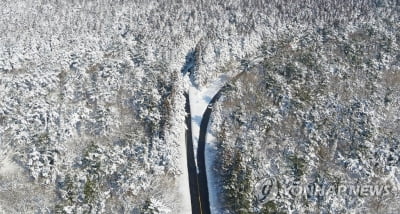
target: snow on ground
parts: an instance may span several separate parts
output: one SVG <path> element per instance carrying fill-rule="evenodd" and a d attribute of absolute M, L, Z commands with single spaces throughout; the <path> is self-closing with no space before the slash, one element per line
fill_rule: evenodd
<path fill-rule="evenodd" d="M 179 159 L 179 164 L 182 171 L 182 174 L 179 175 L 177 179 L 178 193 L 181 199 L 180 203 L 180 207 L 173 213 L 178 213 L 187 214 L 192 213 L 191 206 L 191 200 L 189 183 L 188 176 L 187 158 L 186 151 L 186 139 L 185 132 L 186 128 L 184 123 L 182 123 L 182 127 L 178 130 L 181 130 L 179 138 L 181 143 L 179 146 L 180 153 L 181 155 Z"/>
<path fill-rule="evenodd" d="M 206 87 L 198 88 L 192 84 L 190 84 L 189 91 L 189 96 L 191 116 L 193 146 L 195 157 L 196 165 L 197 167 L 197 152 L 201 121 L 204 113 L 207 107 L 212 99 L 230 78 L 230 74 L 222 74 L 213 82 Z"/>
<path fill-rule="evenodd" d="M 215 136 L 212 133 L 209 126 L 207 126 L 207 131 L 205 149 L 205 162 L 207 177 L 207 181 L 209 194 L 210 208 L 211 213 L 222 213 L 222 208 L 218 197 L 218 193 L 220 188 L 217 182 L 216 177 L 216 176 L 212 167 L 213 166 L 216 159 L 217 150 L 216 146 L 217 140 Z"/>
<path fill-rule="evenodd" d="M 14 174 L 17 173 L 20 168 L 19 165 L 18 165 L 12 160 L 11 155 L 8 155 L 3 158 L 0 159 L 0 175 L 5 175 L 9 176 Z"/>
<path fill-rule="evenodd" d="M 203 115 L 212 99 L 225 84 L 235 76 L 239 74 L 233 70 L 219 75 L 216 80 L 198 89 L 189 79 L 188 75 L 184 76 L 184 88 L 188 88 L 191 116 L 192 135 L 194 154 L 195 162 L 197 170 L 197 174 L 199 172 L 197 162 L 197 153 L 201 122 L 203 118 Z M 218 186 L 212 167 L 214 164 L 216 157 L 216 138 L 212 134 L 208 126 L 207 130 L 205 150 L 205 162 L 209 192 L 210 209 L 212 213 L 220 213 L 221 207 L 218 200 Z M 251 66 L 261 59 L 255 58 L 249 61 Z M 184 154 L 185 160 L 181 159 L 181 165 L 186 164 L 186 153 Z M 182 186 L 189 186 L 185 182 L 182 177 Z M 181 190 L 186 193 L 190 191 L 182 189 Z M 185 172 L 187 177 L 187 166 Z M 186 142 L 183 138 L 181 142 Z M 190 200 L 190 195 L 187 199 Z M 184 178 L 185 174 L 182 175 Z"/>
<path fill-rule="evenodd" d="M 172 213 L 187 214 L 192 213 L 191 204 L 191 199 L 188 175 L 187 157 L 186 144 L 186 131 L 187 129 L 185 121 L 186 113 L 185 109 L 186 99 L 184 96 L 184 92 L 188 88 L 187 84 L 187 80 L 182 79 L 185 77 L 183 77 L 178 80 L 177 87 L 177 94 L 174 105 L 176 106 L 171 117 L 170 123 L 171 127 L 171 132 L 166 135 L 166 139 L 171 140 L 177 142 L 177 149 L 179 154 L 176 158 L 178 167 L 181 174 L 177 175 L 175 185 L 177 188 L 177 205 L 167 213 Z"/>
<path fill-rule="evenodd" d="M 191 116 L 193 146 L 197 171 L 199 172 L 197 165 L 197 153 L 198 143 L 200 131 L 200 127 L 203 116 L 209 104 L 212 99 L 218 92 L 232 77 L 236 75 L 233 71 L 229 73 L 221 74 L 215 81 L 205 87 L 199 89 L 192 84 L 190 84 L 189 91 L 189 96 Z M 206 168 L 209 197 L 210 207 L 211 213 L 220 213 L 221 207 L 218 202 L 218 185 L 215 179 L 214 180 L 215 176 L 212 169 L 213 164 L 215 160 L 216 153 L 216 149 L 215 145 L 216 139 L 211 133 L 208 128 L 206 137 L 205 152 L 205 164 Z"/>

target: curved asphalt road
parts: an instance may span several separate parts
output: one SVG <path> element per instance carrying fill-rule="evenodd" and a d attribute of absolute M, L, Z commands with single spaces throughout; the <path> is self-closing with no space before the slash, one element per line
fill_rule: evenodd
<path fill-rule="evenodd" d="M 219 97 L 220 97 L 222 88 L 220 89 L 210 102 L 207 109 L 203 115 L 202 120 L 200 126 L 200 131 L 197 154 L 197 162 L 199 173 L 197 174 L 196 166 L 194 158 L 191 124 L 190 105 L 189 98 L 188 94 L 185 94 L 186 100 L 186 104 L 185 108 L 187 113 L 186 122 L 188 128 L 186 132 L 187 152 L 188 161 L 189 181 L 192 209 L 192 214 L 211 214 L 210 209 L 208 187 L 206 170 L 205 161 L 205 146 L 206 140 L 207 128 L 212 110 L 212 106 Z"/>
<path fill-rule="evenodd" d="M 223 86 L 212 99 L 209 104 L 208 107 L 203 115 L 202 120 L 200 126 L 200 131 L 197 154 L 197 162 L 199 170 L 199 174 L 197 174 L 196 164 L 194 156 L 194 153 L 192 137 L 191 120 L 189 96 L 186 92 L 185 94 L 186 102 L 185 106 L 186 116 L 186 123 L 187 127 L 186 134 L 187 163 L 188 167 L 189 185 L 190 189 L 192 212 L 194 214 L 210 214 L 210 207 L 209 198 L 208 187 L 205 163 L 205 141 L 209 119 L 212 111 L 212 106 L 221 95 L 221 93 L 227 85 Z M 182 71 L 183 76 L 187 73 L 192 74 L 192 69 L 195 64 L 195 52 L 189 52 L 186 57 L 186 61 Z M 245 72 L 241 72 L 229 81 L 236 81 Z M 250 63 L 246 63 L 244 71 L 248 70 Z"/>

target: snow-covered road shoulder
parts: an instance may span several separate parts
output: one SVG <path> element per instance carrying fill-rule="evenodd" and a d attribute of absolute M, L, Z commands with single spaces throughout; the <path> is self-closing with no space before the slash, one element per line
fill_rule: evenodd
<path fill-rule="evenodd" d="M 200 131 L 200 126 L 203 115 L 212 99 L 218 92 L 231 78 L 232 74 L 222 74 L 213 82 L 205 87 L 199 89 L 195 86 L 193 84 L 189 84 L 189 92 L 190 106 L 191 116 L 192 132 L 193 144 L 195 156 L 195 160 L 197 160 L 197 153 L 198 143 Z M 196 164 L 197 166 L 197 161 Z"/>
<path fill-rule="evenodd" d="M 195 87 L 193 84 L 189 84 L 189 95 L 191 116 L 192 136 L 193 142 L 193 146 L 197 169 L 198 174 L 199 170 L 197 160 L 197 154 L 200 135 L 201 122 L 202 122 L 204 114 L 212 100 L 223 87 L 229 81 L 236 75 L 238 75 L 233 72 L 222 74 L 213 82 L 209 84 L 205 87 L 199 88 Z M 209 197 L 210 209 L 211 213 L 220 213 L 221 207 L 218 198 L 218 185 L 212 167 L 214 164 L 216 157 L 216 150 L 215 146 L 216 138 L 212 134 L 207 126 L 206 140 L 205 147 L 205 165 L 207 177 L 207 181 Z"/>

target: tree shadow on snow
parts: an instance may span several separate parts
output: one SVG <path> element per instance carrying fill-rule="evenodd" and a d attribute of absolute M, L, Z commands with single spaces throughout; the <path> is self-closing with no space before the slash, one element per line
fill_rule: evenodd
<path fill-rule="evenodd" d="M 184 77 L 188 72 L 190 76 L 191 75 L 195 66 L 196 62 L 195 61 L 195 52 L 196 51 L 192 50 L 186 55 L 185 59 L 186 59 L 185 63 L 182 68 L 181 71 L 181 72 Z"/>

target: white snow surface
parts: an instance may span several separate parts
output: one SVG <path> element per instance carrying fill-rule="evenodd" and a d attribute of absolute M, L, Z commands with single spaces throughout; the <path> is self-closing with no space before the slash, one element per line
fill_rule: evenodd
<path fill-rule="evenodd" d="M 190 83 L 189 90 L 189 100 L 190 104 L 192 133 L 193 146 L 195 157 L 196 167 L 197 165 L 197 152 L 200 129 L 201 122 L 203 115 L 212 99 L 230 78 L 231 75 L 227 74 L 221 74 L 216 80 L 205 87 L 199 88 Z"/>
<path fill-rule="evenodd" d="M 208 188 L 210 205 L 210 209 L 211 213 L 222 213 L 222 208 L 221 204 L 219 200 L 218 193 L 220 188 L 217 182 L 216 178 L 215 171 L 211 169 L 213 169 L 214 163 L 216 159 L 217 150 L 216 146 L 217 140 L 210 130 L 211 129 L 208 125 L 207 127 L 207 131 L 205 149 L 205 161 L 207 177 Z"/>
<path fill-rule="evenodd" d="M 10 176 L 16 173 L 20 169 L 19 165 L 18 165 L 11 159 L 11 155 L 7 155 L 6 157 L 0 159 L 0 175 L 5 175 Z"/>
<path fill-rule="evenodd" d="M 197 171 L 199 172 L 197 161 L 197 153 L 198 143 L 200 131 L 200 127 L 203 116 L 209 104 L 212 99 L 225 84 L 233 77 L 238 74 L 234 72 L 229 72 L 219 75 L 216 80 L 209 84 L 205 87 L 197 88 L 193 84 L 189 83 L 189 97 L 191 116 L 192 136 L 194 153 Z M 215 148 L 216 139 L 211 132 L 209 127 L 207 127 L 206 141 L 205 148 L 205 161 L 208 187 L 210 207 L 211 213 L 221 213 L 221 206 L 218 200 L 218 187 L 212 167 L 216 158 L 216 146 Z"/>
<path fill-rule="evenodd" d="M 180 174 L 177 178 L 178 193 L 181 199 L 180 203 L 180 207 L 177 207 L 181 210 L 176 210 L 176 213 L 188 214 L 191 213 L 191 200 L 189 183 L 188 176 L 187 160 L 186 149 L 185 125 L 186 124 L 181 123 L 183 124 L 181 128 L 179 129 L 181 130 L 179 138 L 181 143 L 179 146 L 180 153 L 181 155 L 179 159 L 180 170 L 181 169 L 182 170 L 182 174 Z"/>
<path fill-rule="evenodd" d="M 173 206 L 171 210 L 164 212 L 167 213 L 172 213 L 187 214 L 192 213 L 191 204 L 191 200 L 189 183 L 188 174 L 187 157 L 186 148 L 186 129 L 185 118 L 186 114 L 185 109 L 185 104 L 186 100 L 184 96 L 184 92 L 187 88 L 187 81 L 184 80 L 184 77 L 179 77 L 177 85 L 177 99 L 175 99 L 175 106 L 178 106 L 174 110 L 170 122 L 172 132 L 166 134 L 166 139 L 173 141 L 177 143 L 177 147 L 178 153 L 174 159 L 177 159 L 177 164 L 179 168 L 180 174 L 176 175 L 175 187 L 177 187 L 177 198 L 178 200 L 176 206 Z"/>

